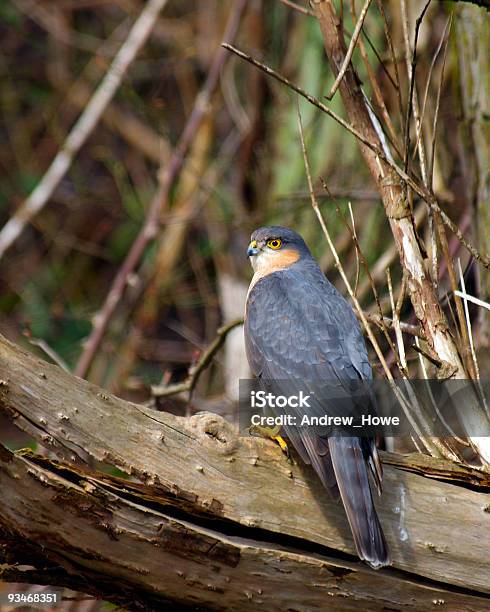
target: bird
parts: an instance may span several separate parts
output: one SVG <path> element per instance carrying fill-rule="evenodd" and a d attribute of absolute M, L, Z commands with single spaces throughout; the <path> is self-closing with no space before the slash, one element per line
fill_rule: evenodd
<path fill-rule="evenodd" d="M 254 272 L 247 295 L 244 322 L 244 332 L 246 353 L 253 375 L 263 381 L 286 381 L 295 379 L 305 381 L 336 381 L 347 393 L 352 384 L 372 381 L 372 371 L 364 339 L 358 321 L 350 304 L 325 276 L 302 237 L 292 229 L 279 226 L 267 226 L 256 229 L 252 234 L 247 254 Z M 345 510 L 359 558 L 375 569 L 391 564 L 386 540 L 374 504 L 368 474 L 371 474 L 379 494 L 381 494 L 382 469 L 375 441 L 372 437 L 344 435 L 326 435 L 317 429 L 288 425 L 284 427 L 292 444 L 304 462 L 312 465 L 323 484 L 335 499 L 341 499 Z M 283 449 L 287 445 L 277 431 L 268 436 L 277 439 Z M 365 402 L 371 402 L 373 398 L 366 397 Z"/>

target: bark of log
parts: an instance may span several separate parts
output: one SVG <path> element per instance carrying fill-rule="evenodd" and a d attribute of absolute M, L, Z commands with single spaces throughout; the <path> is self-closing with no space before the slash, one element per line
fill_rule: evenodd
<path fill-rule="evenodd" d="M 0 579 L 66 586 L 97 595 L 133 609 L 183 608 L 195 606 L 218 610 L 306 610 L 395 609 L 426 610 L 444 601 L 446 610 L 485 610 L 489 606 L 490 570 L 487 560 L 490 543 L 490 478 L 481 472 L 420 456 L 406 457 L 385 454 L 384 494 L 377 505 L 393 557 L 393 567 L 376 573 L 356 560 L 353 544 L 342 506 L 331 501 L 309 467 L 289 463 L 274 444 L 256 438 L 238 437 L 234 427 L 216 415 L 200 414 L 187 419 L 161 413 L 122 400 L 31 355 L 0 337 L 0 411 L 59 457 L 55 460 L 26 451 L 13 453 L 0 445 L 0 488 L 3 497 L 0 518 Z M 121 469 L 128 477 L 118 478 L 93 467 L 94 460 Z"/>

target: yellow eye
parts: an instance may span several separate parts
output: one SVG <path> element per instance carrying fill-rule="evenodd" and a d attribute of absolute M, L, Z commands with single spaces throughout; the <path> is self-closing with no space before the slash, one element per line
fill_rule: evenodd
<path fill-rule="evenodd" d="M 282 240 L 278 239 L 273 239 L 268 241 L 267 242 L 267 246 L 275 250 L 279 249 L 280 248 L 282 244 Z"/>

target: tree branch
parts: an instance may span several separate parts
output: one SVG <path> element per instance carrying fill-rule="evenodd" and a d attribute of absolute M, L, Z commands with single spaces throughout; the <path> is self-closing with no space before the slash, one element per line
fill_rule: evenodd
<path fill-rule="evenodd" d="M 186 381 L 172 385 L 160 385 L 152 386 L 151 392 L 154 397 L 165 397 L 188 391 L 192 393 L 200 376 L 212 360 L 214 356 L 220 349 L 223 345 L 229 332 L 243 324 L 243 319 L 236 319 L 218 329 L 216 337 L 213 341 L 203 352 L 196 364 L 190 367 Z"/>

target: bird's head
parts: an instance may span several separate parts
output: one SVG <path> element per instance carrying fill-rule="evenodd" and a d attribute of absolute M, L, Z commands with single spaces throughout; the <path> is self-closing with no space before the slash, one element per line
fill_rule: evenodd
<path fill-rule="evenodd" d="M 247 253 L 254 271 L 264 274 L 289 267 L 305 257 L 312 257 L 302 237 L 291 229 L 279 226 L 268 226 L 259 228 L 252 233 L 251 237 L 251 241 L 248 247 Z"/>

